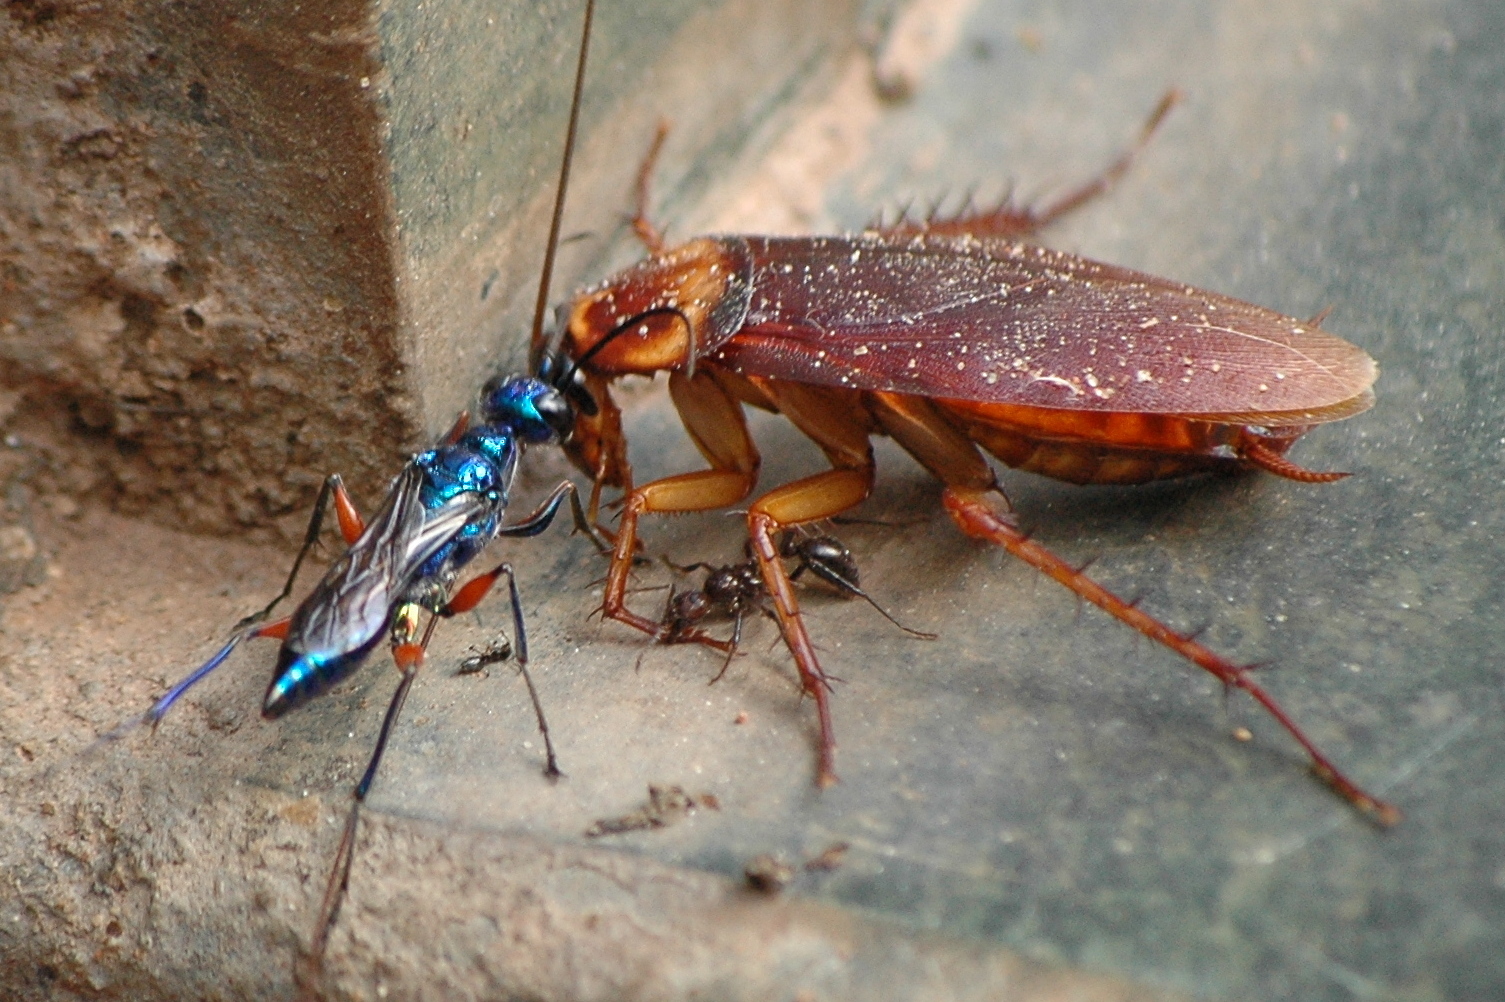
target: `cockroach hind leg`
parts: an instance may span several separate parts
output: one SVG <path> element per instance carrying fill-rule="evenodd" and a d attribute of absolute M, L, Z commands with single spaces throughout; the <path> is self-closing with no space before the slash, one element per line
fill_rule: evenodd
<path fill-rule="evenodd" d="M 649 149 L 639 167 L 635 187 L 635 208 L 631 223 L 635 234 L 650 254 L 656 254 L 664 250 L 664 240 L 662 231 L 652 223 L 649 214 L 652 175 L 670 129 L 670 122 L 661 117 L 657 124 L 654 138 Z"/>
<path fill-rule="evenodd" d="M 1237 447 L 1238 454 L 1246 463 L 1283 478 L 1303 483 L 1331 483 L 1347 478 L 1351 473 L 1335 471 L 1313 471 L 1300 466 L 1252 437 L 1246 437 Z"/>
<path fill-rule="evenodd" d="M 1334 308 L 1333 304 L 1328 304 L 1311 317 L 1306 323 L 1307 327 L 1314 328 L 1320 327 L 1332 312 Z"/>
<path fill-rule="evenodd" d="M 973 537 L 993 542 L 1135 630 L 1174 651 L 1226 684 L 1248 693 L 1307 752 L 1313 772 L 1361 813 L 1382 825 L 1388 826 L 1401 819 L 1398 809 L 1374 797 L 1343 775 L 1268 692 L 1252 679 L 1251 672 L 1232 663 L 1211 650 L 1175 632 L 1154 617 L 1132 607 L 1092 579 L 1074 572 L 1070 565 L 1044 547 L 1024 539 L 1017 528 L 994 512 L 988 502 L 988 492 L 954 485 L 943 492 L 943 504 L 965 533 Z"/>
<path fill-rule="evenodd" d="M 1003 238 L 1027 237 L 1107 193 L 1128 171 L 1137 157 L 1143 152 L 1169 112 L 1184 96 L 1178 88 L 1171 88 L 1162 96 L 1132 144 L 1101 172 L 1039 208 L 1016 204 L 1011 196 L 1001 200 L 992 210 L 975 212 L 962 211 L 950 218 L 932 217 L 921 223 L 912 223 L 902 216 L 893 231 Z"/>

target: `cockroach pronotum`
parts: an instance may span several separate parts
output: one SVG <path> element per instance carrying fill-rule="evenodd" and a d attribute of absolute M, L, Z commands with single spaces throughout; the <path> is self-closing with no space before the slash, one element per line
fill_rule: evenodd
<path fill-rule="evenodd" d="M 822 449 L 833 469 L 774 488 L 753 500 L 746 513 L 750 545 L 805 692 L 813 699 L 819 721 L 818 784 L 836 781 L 829 679 L 818 662 L 777 544 L 780 531 L 845 512 L 869 496 L 876 478 L 871 436 L 889 435 L 943 483 L 943 508 L 968 536 L 995 543 L 1100 608 L 1258 701 L 1308 753 L 1316 775 L 1377 824 L 1393 825 L 1401 813 L 1347 779 L 1244 668 L 1112 593 L 1022 532 L 984 451 L 1012 467 L 1079 484 L 1133 484 L 1194 474 L 1259 470 L 1304 483 L 1331 483 L 1346 474 L 1308 471 L 1285 456 L 1297 439 L 1314 426 L 1356 415 L 1372 405 L 1377 366 L 1365 352 L 1321 329 L 1321 317 L 1304 321 L 1194 287 L 1020 241 L 1102 192 L 1124 171 L 1177 98 L 1173 91 L 1157 107 L 1134 146 L 1098 177 L 1039 210 L 1008 205 L 833 237 L 712 236 L 667 248 L 647 218 L 648 180 L 662 131 L 639 176 L 635 227 L 649 258 L 579 294 L 562 318 L 558 350 L 537 336 L 533 350 L 541 366 L 578 365 L 596 404 L 596 414 L 580 414 L 566 449 L 597 486 L 622 489 L 621 515 L 603 599 L 603 615 L 656 636 L 662 625 L 627 608 L 625 598 L 642 515 L 702 511 L 739 504 L 754 492 L 761 459 L 744 422 L 743 404 L 782 414 Z M 613 379 L 667 371 L 671 401 L 710 468 L 633 485 Z M 726 650 L 724 643 L 697 633 L 687 638 Z"/>

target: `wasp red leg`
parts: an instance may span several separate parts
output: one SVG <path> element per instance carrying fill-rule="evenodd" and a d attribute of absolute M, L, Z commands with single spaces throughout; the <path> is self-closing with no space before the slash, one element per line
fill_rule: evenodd
<path fill-rule="evenodd" d="M 994 510 L 987 493 L 974 488 L 947 486 L 942 499 L 949 514 L 968 536 L 993 542 L 1144 635 L 1170 649 L 1217 677 L 1225 686 L 1246 691 L 1276 719 L 1309 755 L 1314 773 L 1361 812 L 1383 826 L 1396 824 L 1402 816 L 1397 808 L 1369 794 L 1343 774 L 1300 729 L 1270 695 L 1253 680 L 1250 670 L 1236 665 L 1128 603 L 1078 571 L 1044 547 L 1026 538 L 1010 517 Z"/>
<path fill-rule="evenodd" d="M 232 632 L 238 633 L 248 627 L 265 619 L 277 605 L 289 596 L 305 558 L 317 544 L 323 528 L 324 517 L 330 503 L 334 503 L 342 535 L 347 545 L 352 545 L 365 529 L 364 522 L 348 493 L 339 474 L 331 474 L 326 478 L 314 505 L 301 547 L 281 591 L 262 609 L 243 618 L 235 626 Z"/>

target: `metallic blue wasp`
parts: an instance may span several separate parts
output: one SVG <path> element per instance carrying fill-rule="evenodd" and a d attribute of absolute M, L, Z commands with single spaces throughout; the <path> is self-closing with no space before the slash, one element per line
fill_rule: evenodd
<path fill-rule="evenodd" d="M 402 677 L 386 711 L 372 755 L 357 786 L 323 904 L 312 956 L 321 956 L 347 883 L 359 810 L 369 792 L 387 744 L 438 620 L 473 609 L 503 575 L 510 591 L 517 662 L 528 689 L 545 746 L 547 777 L 561 776 L 539 697 L 527 670 L 527 644 L 518 591 L 511 565 L 505 562 L 455 588 L 461 571 L 497 537 L 530 537 L 545 530 L 568 499 L 577 526 L 606 550 L 588 522 L 573 484 L 565 480 L 526 518 L 510 525 L 502 522 L 524 448 L 567 436 L 579 408 L 590 408 L 589 397 L 572 385 L 572 371 L 549 382 L 523 375 L 493 379 L 481 390 L 480 423 L 471 426 L 465 414 L 436 446 L 413 456 L 395 478 L 378 513 L 367 523 L 362 520 L 337 474 L 328 477 L 319 496 L 302 547 L 282 591 L 266 607 L 238 623 L 229 640 L 211 658 L 170 689 L 144 714 L 105 736 L 114 740 L 140 724 L 157 725 L 177 699 L 222 664 L 244 640 L 267 637 L 283 641 L 262 706 L 263 718 L 273 719 L 325 692 L 355 671 L 387 636 Z M 290 594 L 303 561 L 318 540 L 331 501 L 348 548 L 289 617 L 265 623 L 274 608 Z"/>
<path fill-rule="evenodd" d="M 465 413 L 435 446 L 412 457 L 394 479 L 379 511 L 368 523 L 362 520 L 337 474 L 327 478 L 315 504 L 304 542 L 281 592 L 267 606 L 237 624 L 228 641 L 211 658 L 170 689 L 144 714 L 104 736 L 110 741 L 143 724 L 157 725 L 177 699 L 222 664 L 246 640 L 265 637 L 283 641 L 262 708 L 263 718 L 273 719 L 325 692 L 354 672 L 387 636 L 402 678 L 387 708 L 372 755 L 357 786 L 321 908 L 320 922 L 305 960 L 317 969 L 347 887 L 359 814 L 438 620 L 475 608 L 501 576 L 507 576 L 514 624 L 514 651 L 531 698 L 545 747 L 547 777 L 561 776 L 538 694 L 527 672 L 527 645 L 516 579 L 505 561 L 456 588 L 461 573 L 495 538 L 534 536 L 547 528 L 567 499 L 576 525 L 605 554 L 609 549 L 586 516 L 573 484 L 565 480 L 529 516 L 511 525 L 503 522 L 521 456 L 528 446 L 567 439 L 581 418 L 598 412 L 579 369 L 552 353 L 535 353 L 535 374 L 493 378 L 480 391 L 480 423 L 471 426 Z M 573 99 L 553 217 L 533 321 L 533 342 L 540 341 L 579 109 L 594 2 L 587 0 Z M 290 595 L 303 562 L 318 540 L 331 502 L 348 548 L 289 617 L 267 623 L 274 608 Z M 302 964 L 294 973 L 304 982 Z"/>
<path fill-rule="evenodd" d="M 464 415 L 438 445 L 413 456 L 394 480 L 380 510 L 367 525 L 361 518 L 337 474 L 328 477 L 315 505 L 306 538 L 282 591 L 265 608 L 241 621 L 223 647 L 159 699 L 136 723 L 157 724 L 184 693 L 221 665 L 244 640 L 262 637 L 282 639 L 281 651 L 262 706 L 263 717 L 273 719 L 327 691 L 359 667 L 387 633 L 406 684 L 421 662 L 435 619 L 419 639 L 424 612 L 443 618 L 474 608 L 501 576 L 507 575 L 515 599 L 516 587 L 506 562 L 455 590 L 459 574 L 495 537 L 533 536 L 548 527 L 566 497 L 571 500 L 579 526 L 587 525 L 572 484 L 562 482 L 530 517 L 509 526 L 502 523 L 523 448 L 567 434 L 576 408 L 563 390 L 531 377 L 513 376 L 491 380 L 481 393 L 481 423 L 470 427 Z M 291 592 L 304 559 L 317 542 L 331 500 L 348 548 L 289 618 L 263 622 Z M 526 665 L 526 641 L 517 604 L 513 601 L 518 660 Z M 558 772 L 550 746 L 548 771 Z"/>

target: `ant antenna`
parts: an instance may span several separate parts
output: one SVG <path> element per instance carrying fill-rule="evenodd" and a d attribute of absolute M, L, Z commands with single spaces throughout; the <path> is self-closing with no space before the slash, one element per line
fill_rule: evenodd
<path fill-rule="evenodd" d="M 530 354 L 537 356 L 542 348 L 544 318 L 548 303 L 548 295 L 560 234 L 563 210 L 578 124 L 590 33 L 594 9 L 594 0 L 586 0 L 583 27 L 565 146 L 544 263 L 534 312 L 530 342 Z M 533 357 L 532 361 L 536 366 L 538 359 Z"/>

